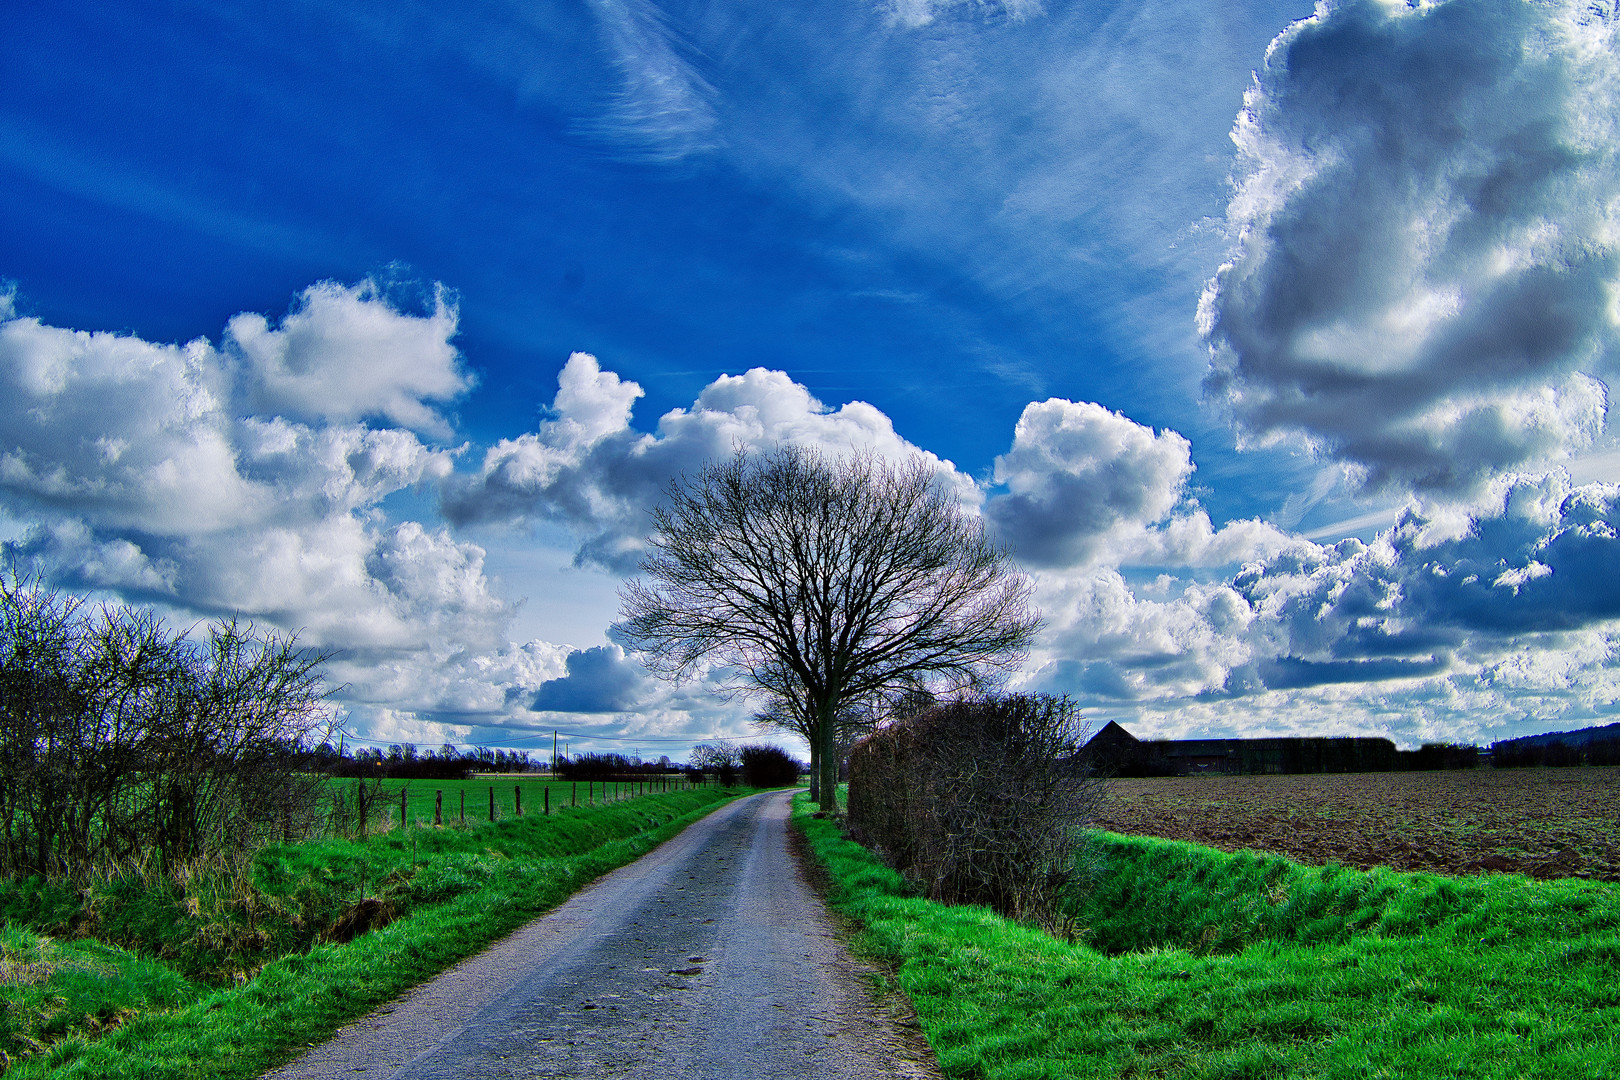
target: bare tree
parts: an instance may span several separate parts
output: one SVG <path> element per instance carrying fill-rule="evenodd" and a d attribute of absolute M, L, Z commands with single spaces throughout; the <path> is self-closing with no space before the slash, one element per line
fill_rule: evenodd
<path fill-rule="evenodd" d="M 957 688 L 990 684 L 1021 660 L 1040 622 L 1030 603 L 1031 585 L 1004 550 L 986 539 L 981 522 L 936 482 L 934 471 L 921 457 L 893 466 L 869 454 L 830 460 L 813 451 L 788 445 L 763 454 L 742 450 L 670 485 L 666 504 L 656 509 L 641 576 L 623 587 L 620 634 L 658 676 L 680 681 L 709 666 L 724 672 L 726 690 L 799 709 L 810 740 L 821 808 L 835 806 L 839 709 L 907 686 L 941 682 Z"/>

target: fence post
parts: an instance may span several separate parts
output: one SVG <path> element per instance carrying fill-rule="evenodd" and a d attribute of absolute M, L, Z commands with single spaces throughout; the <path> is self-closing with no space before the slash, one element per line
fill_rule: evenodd
<path fill-rule="evenodd" d="M 400 820 L 402 831 L 407 827 L 407 803 L 408 785 L 401 788 L 400 799 Z"/>
<path fill-rule="evenodd" d="M 496 820 L 495 801 L 495 790 L 492 784 L 489 789 L 489 819 L 492 823 Z"/>
<path fill-rule="evenodd" d="M 543 815 L 549 815 L 549 783 L 543 790 Z"/>
<path fill-rule="evenodd" d="M 436 790 L 435 797 L 435 807 L 434 822 L 435 826 L 442 826 L 442 789 Z"/>
<path fill-rule="evenodd" d="M 522 790 L 521 785 L 515 785 L 514 789 L 515 799 L 515 816 L 522 817 Z"/>

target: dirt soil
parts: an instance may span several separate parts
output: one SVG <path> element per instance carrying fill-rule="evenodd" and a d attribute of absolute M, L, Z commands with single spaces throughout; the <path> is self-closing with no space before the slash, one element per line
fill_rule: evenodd
<path fill-rule="evenodd" d="M 930 1047 L 892 994 L 875 992 L 884 980 L 848 954 L 788 845 L 788 791 L 744 798 L 711 814 L 639 861 L 606 876 L 543 918 L 359 1022 L 269 1077 L 279 1080 L 354 1078 L 490 1080 L 616 1077 L 698 1080 L 798 1078 L 939 1080 Z"/>
<path fill-rule="evenodd" d="M 1230 851 L 1246 849 L 1275 853 L 1306 864 L 1336 863 L 1366 869 L 1377 866 L 1455 874 L 1514 872 L 1542 879 L 1573 877 L 1620 883 L 1620 767 L 1599 768 L 1474 770 L 1294 776 L 1204 776 L 1115 780 L 1098 826 L 1110 831 L 1190 841 Z"/>

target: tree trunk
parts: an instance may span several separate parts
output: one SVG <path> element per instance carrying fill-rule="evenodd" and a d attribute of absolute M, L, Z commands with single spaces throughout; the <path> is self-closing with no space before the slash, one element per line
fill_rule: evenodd
<path fill-rule="evenodd" d="M 811 801 L 819 804 L 820 776 L 820 749 L 819 740 L 816 733 L 812 732 L 808 740 L 811 758 L 810 765 L 810 788 L 809 795 Z"/>
<path fill-rule="evenodd" d="M 821 811 L 834 812 L 837 806 L 838 762 L 836 720 L 836 701 L 830 698 L 819 707 L 820 719 L 820 728 L 817 733 L 820 747 L 820 766 L 821 784 L 818 804 Z"/>

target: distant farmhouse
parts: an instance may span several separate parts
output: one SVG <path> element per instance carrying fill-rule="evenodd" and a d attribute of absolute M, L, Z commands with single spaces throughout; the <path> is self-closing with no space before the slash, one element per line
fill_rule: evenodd
<path fill-rule="evenodd" d="M 1176 740 L 1140 740 L 1112 720 L 1087 742 L 1082 754 L 1091 766 L 1110 776 L 1162 776 L 1212 774 L 1286 774 L 1461 769 L 1490 765 L 1498 768 L 1620 765 L 1620 723 L 1497 741 L 1487 751 L 1471 745 L 1432 743 L 1413 751 L 1398 750 L 1389 738 L 1328 737 Z"/>
<path fill-rule="evenodd" d="M 1141 740 L 1112 720 L 1087 742 L 1084 753 L 1093 767 L 1116 776 L 1146 776 L 1213 774 L 1281 774 L 1362 772 L 1475 767 L 1479 762 L 1477 747 L 1435 745 L 1408 752 L 1399 751 L 1390 739 L 1358 737 L 1304 737 L 1247 739 Z"/>

